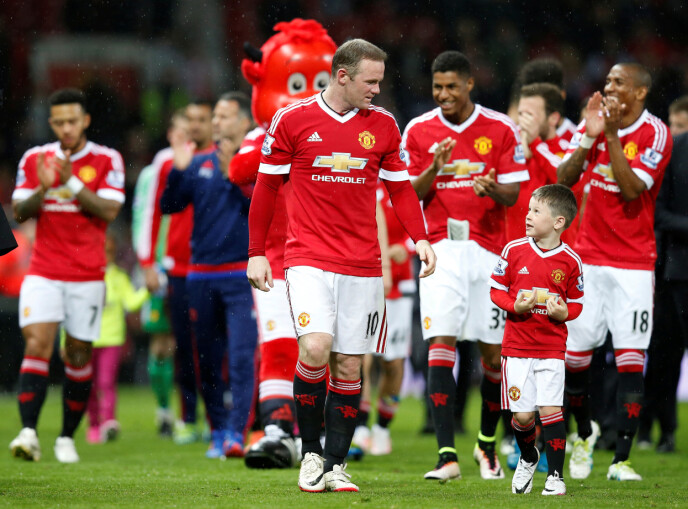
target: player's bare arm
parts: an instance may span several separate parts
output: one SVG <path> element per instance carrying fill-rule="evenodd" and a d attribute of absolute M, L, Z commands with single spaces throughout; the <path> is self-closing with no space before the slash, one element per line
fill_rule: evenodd
<path fill-rule="evenodd" d="M 45 161 L 45 153 L 41 152 L 37 157 L 36 169 L 39 185 L 31 196 L 23 200 L 14 200 L 12 204 L 15 220 L 21 223 L 37 215 L 40 210 L 46 192 L 54 183 L 56 176 L 53 170 L 46 168 Z"/>
<path fill-rule="evenodd" d="M 76 195 L 76 197 L 80 202 L 82 209 L 107 222 L 110 222 L 114 220 L 120 211 L 122 204 L 118 201 L 106 199 L 99 196 L 84 186 Z"/>
<path fill-rule="evenodd" d="M 507 206 L 511 206 L 515 204 L 518 198 L 520 187 L 520 183 L 500 184 L 496 181 L 496 170 L 492 168 L 487 175 L 474 178 L 473 183 L 473 189 L 477 196 L 482 197 L 488 197 L 492 199 L 497 203 Z"/>
<path fill-rule="evenodd" d="M 523 314 L 531 311 L 535 306 L 537 298 L 537 292 L 534 288 L 529 297 L 522 294 L 521 299 L 517 298 L 514 303 L 514 309 L 515 313 L 519 314 Z"/>
<path fill-rule="evenodd" d="M 568 308 L 565 302 L 561 296 L 557 298 L 551 297 L 547 300 L 546 305 L 548 316 L 556 320 L 561 322 L 565 321 L 568 317 Z"/>
<path fill-rule="evenodd" d="M 56 157 L 50 161 L 49 166 L 57 176 L 61 184 L 70 186 L 73 178 L 75 183 L 80 189 L 76 190 L 75 194 L 83 210 L 92 214 L 107 222 L 113 221 L 121 208 L 122 204 L 118 201 L 102 198 L 86 187 L 83 184 L 78 178 L 72 174 L 72 165 L 70 160 L 71 150 L 64 150 L 65 159 L 61 159 Z M 72 189 L 73 193 L 76 189 Z"/>
<path fill-rule="evenodd" d="M 571 187 L 577 183 L 583 170 L 584 163 L 590 149 L 579 145 L 569 158 L 565 160 L 558 166 L 557 173 L 558 183 Z M 585 137 L 596 138 L 603 130 L 605 124 L 603 106 L 603 98 L 601 92 L 595 92 L 586 105 L 585 120 L 586 124 Z"/>
<path fill-rule="evenodd" d="M 439 142 L 435 150 L 432 164 L 418 177 L 411 182 L 419 199 L 422 200 L 428 193 L 436 176 L 443 166 L 448 163 L 450 157 L 453 150 L 456 145 L 456 140 L 448 137 Z"/>
<path fill-rule="evenodd" d="M 248 258 L 247 277 L 252 287 L 259 290 L 266 292 L 270 291 L 274 286 L 270 265 L 266 256 L 256 256 Z"/>
<path fill-rule="evenodd" d="M 615 180 L 625 201 L 631 201 L 639 197 L 642 192 L 646 190 L 646 184 L 633 172 L 623 151 L 619 137 L 618 132 L 621 127 L 624 111 L 624 105 L 620 104 L 616 97 L 607 97 L 603 99 L 602 107 L 604 124 L 604 130 Z"/>
<path fill-rule="evenodd" d="M 416 251 L 421 261 L 426 265 L 423 271 L 420 275 L 421 278 L 428 277 L 434 273 L 436 265 L 436 255 L 430 244 L 427 240 L 419 240 L 415 246 Z"/>

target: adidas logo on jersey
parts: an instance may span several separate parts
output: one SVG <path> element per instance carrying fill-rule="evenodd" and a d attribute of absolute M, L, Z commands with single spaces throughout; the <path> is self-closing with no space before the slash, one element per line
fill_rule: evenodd
<path fill-rule="evenodd" d="M 316 131 L 306 140 L 309 142 L 319 142 L 323 141 L 322 139 Z"/>
<path fill-rule="evenodd" d="M 517 273 L 520 274 L 529 274 L 529 272 L 526 266 L 525 266 Z"/>

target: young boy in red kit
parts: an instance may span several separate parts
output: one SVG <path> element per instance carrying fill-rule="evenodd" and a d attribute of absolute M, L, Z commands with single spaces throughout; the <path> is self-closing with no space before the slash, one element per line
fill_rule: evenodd
<path fill-rule="evenodd" d="M 533 477 L 540 455 L 535 445 L 535 411 L 539 411 L 546 445 L 549 469 L 543 495 L 564 495 L 566 491 L 563 475 L 566 433 L 562 413 L 567 332 L 566 322 L 581 315 L 583 299 L 583 280 L 581 259 L 571 248 L 560 240 L 561 233 L 572 223 L 577 211 L 575 196 L 567 187 L 557 184 L 540 187 L 532 193 L 526 218 L 526 237 L 507 243 L 491 277 L 491 298 L 494 303 L 508 312 L 502 347 L 502 408 L 513 412 L 512 426 L 521 454 L 512 482 L 512 493 L 527 494 L 532 490 Z"/>

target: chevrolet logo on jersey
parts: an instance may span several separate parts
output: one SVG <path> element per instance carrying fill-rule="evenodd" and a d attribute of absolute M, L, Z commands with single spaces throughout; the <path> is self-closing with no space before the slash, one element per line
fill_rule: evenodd
<path fill-rule="evenodd" d="M 552 293 L 546 288 L 539 288 L 538 287 L 531 289 L 525 289 L 519 290 L 517 296 L 517 300 L 520 300 L 524 298 L 529 299 L 532 295 L 534 289 L 537 293 L 536 306 L 546 307 L 546 303 L 549 298 L 554 297 L 557 301 L 560 295 L 557 293 Z"/>
<path fill-rule="evenodd" d="M 333 172 L 349 173 L 351 169 L 364 169 L 368 161 L 366 158 L 362 158 L 352 157 L 350 153 L 335 153 L 330 156 L 317 156 L 314 161 L 313 166 L 318 167 L 331 168 Z"/>
<path fill-rule="evenodd" d="M 472 175 L 482 173 L 485 167 L 485 163 L 474 163 L 467 159 L 457 159 L 443 166 L 438 175 L 452 175 L 454 179 L 465 178 L 469 177 Z"/>
<path fill-rule="evenodd" d="M 611 164 L 607 165 L 597 164 L 593 171 L 593 172 L 603 176 L 605 181 L 611 182 L 615 182 L 615 178 Z"/>

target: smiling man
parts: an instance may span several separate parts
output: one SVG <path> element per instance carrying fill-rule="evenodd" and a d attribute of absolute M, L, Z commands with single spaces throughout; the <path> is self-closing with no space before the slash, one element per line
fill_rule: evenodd
<path fill-rule="evenodd" d="M 306 492 L 359 491 L 343 468 L 354 431 L 361 395 L 361 366 L 363 354 L 373 351 L 384 353 L 387 329 L 380 254 L 376 222 L 376 187 L 379 176 L 389 192 L 395 210 L 426 266 L 421 278 L 434 272 L 435 257 L 428 241 L 419 204 L 400 156 L 401 136 L 393 116 L 384 109 L 370 105 L 384 76 L 386 53 L 365 40 L 354 39 L 341 46 L 334 55 L 329 85 L 323 92 L 278 110 L 266 135 L 249 217 L 250 241 L 247 277 L 254 288 L 267 292 L 273 285 L 270 266 L 265 255 L 266 235 L 274 213 L 277 191 L 283 183 L 289 223 L 284 259 L 287 291 L 299 343 L 299 355 L 294 383 L 297 419 L 302 439 L 303 458 L 299 478 L 299 488 Z M 319 443 L 324 416 L 326 434 L 325 449 Z M 329 391 L 326 376 L 328 363 L 330 368 Z"/>
<path fill-rule="evenodd" d="M 488 280 L 505 242 L 505 208 L 516 203 L 521 182 L 529 180 L 517 127 L 507 116 L 473 103 L 469 95 L 475 84 L 468 59 L 458 51 L 447 51 L 437 56 L 432 66 L 433 97 L 438 107 L 411 121 L 405 130 L 402 141 L 413 186 L 422 201 L 430 239 L 438 256 L 438 270 L 443 276 L 420 281 L 421 314 L 424 338 L 429 342 L 428 392 L 432 401 L 431 408 L 439 449 L 439 460 L 435 469 L 425 474 L 426 479 L 446 480 L 461 477 L 454 445 L 453 408 L 456 386 L 452 371 L 455 360 L 456 339 L 478 340 L 484 372 L 481 388 L 483 402 L 480 432 L 474 454 L 484 480 L 504 478 L 495 450 L 495 432 L 500 416 L 501 345 L 506 314 L 490 301 Z"/>
<path fill-rule="evenodd" d="M 558 182 L 570 186 L 576 184 L 584 171 L 590 176 L 590 191 L 575 247 L 582 260 L 586 279 L 586 307 L 578 320 L 571 322 L 566 355 L 566 389 L 570 402 L 570 409 L 578 424 L 578 433 L 583 443 L 575 444 L 570 466 L 572 478 L 587 478 L 592 467 L 592 447 L 598 430 L 590 419 L 589 395 L 590 391 L 589 369 L 594 349 L 604 343 L 607 333 L 611 331 L 618 373 L 617 406 L 617 438 L 615 455 L 607 475 L 608 480 L 641 480 L 628 461 L 632 441 L 638 426 L 643 397 L 643 373 L 645 353 L 650 341 L 653 319 L 654 267 L 657 255 L 654 228 L 655 202 L 674 145 L 666 125 L 644 108 L 652 83 L 650 75 L 641 64 L 623 63 L 613 66 L 606 78 L 605 93 L 595 92 L 587 104 L 585 116 L 558 170 Z"/>

